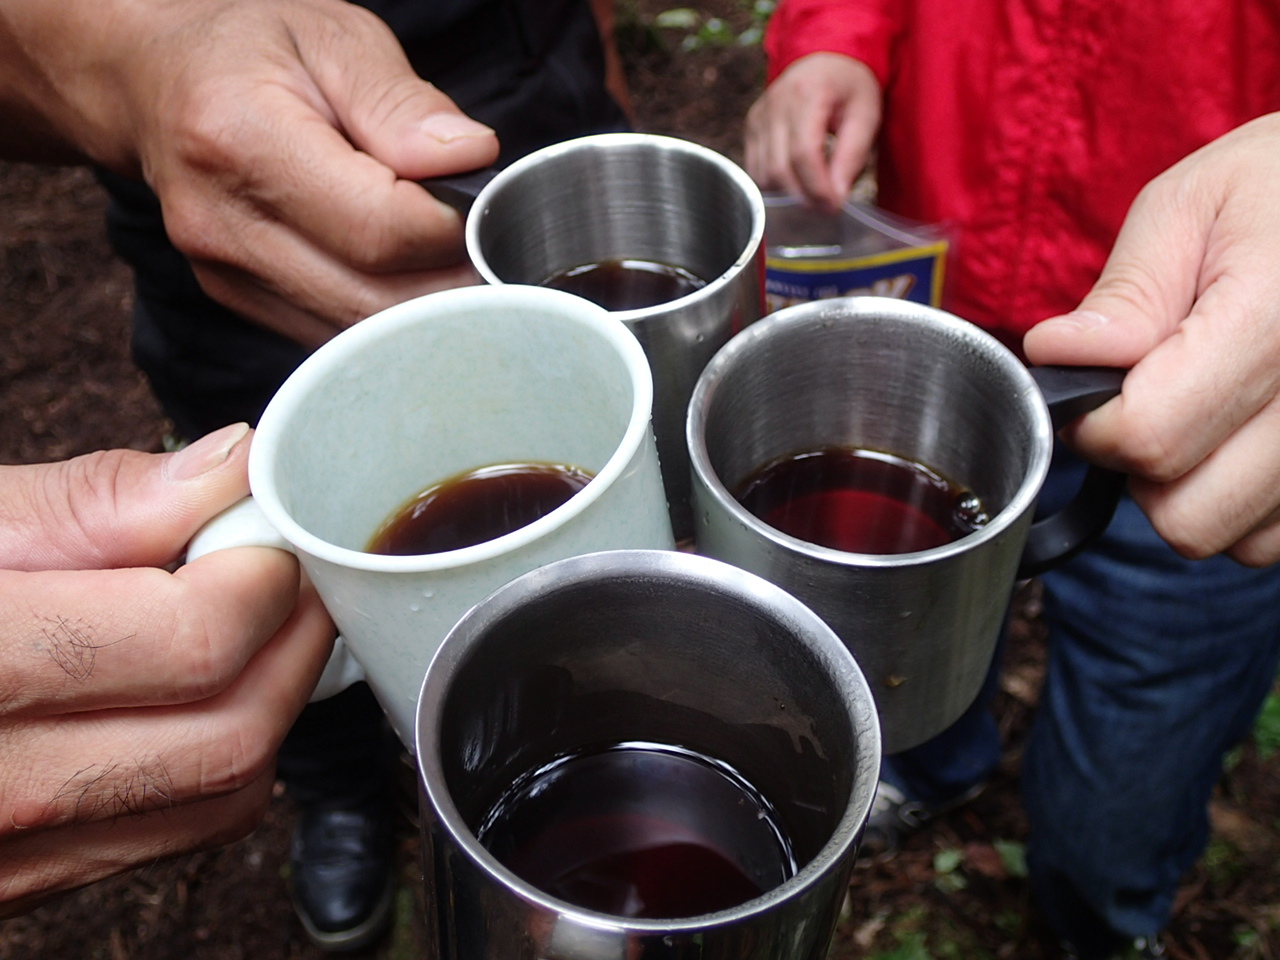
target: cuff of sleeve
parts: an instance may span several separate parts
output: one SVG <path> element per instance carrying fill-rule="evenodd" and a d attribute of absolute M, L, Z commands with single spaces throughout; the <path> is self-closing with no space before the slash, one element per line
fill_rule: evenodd
<path fill-rule="evenodd" d="M 892 42 L 898 25 L 888 12 L 873 5 L 865 6 L 847 3 L 833 3 L 829 0 L 792 0 L 781 4 L 770 19 L 765 39 L 765 48 L 768 60 L 767 82 L 771 82 L 790 64 L 807 55 L 822 52 L 842 54 L 862 62 L 874 73 L 882 89 L 887 85 Z"/>

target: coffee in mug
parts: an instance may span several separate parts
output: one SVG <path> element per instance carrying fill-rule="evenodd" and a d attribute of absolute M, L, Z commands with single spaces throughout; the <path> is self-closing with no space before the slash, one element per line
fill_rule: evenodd
<path fill-rule="evenodd" d="M 671 919 L 713 913 L 735 907 L 778 886 L 796 872 L 794 852 L 771 804 L 744 776 L 726 763 L 674 744 L 622 743 L 575 753 L 530 771 L 514 783 L 485 818 L 477 833 L 478 841 L 513 873 L 555 898 L 596 912 L 628 918 Z"/>
<path fill-rule="evenodd" d="M 479 544 L 521 529 L 564 504 L 592 479 L 593 473 L 570 465 L 546 463 L 504 463 L 473 469 L 427 487 L 389 517 L 373 536 L 367 549 L 370 553 L 405 556 L 445 552 Z"/>
<path fill-rule="evenodd" d="M 825 447 L 775 459 L 748 476 L 734 492 L 739 502 L 761 520 L 788 535 L 826 547 L 860 554 L 901 554 L 938 547 L 972 533 L 989 520 L 979 498 L 973 492 L 917 461 L 876 450 L 848 447 Z"/>
<path fill-rule="evenodd" d="M 624 311 L 654 307 L 686 296 L 705 286 L 706 281 L 683 267 L 649 260 L 612 258 L 580 265 L 558 271 L 542 281 L 542 285 L 562 290 L 586 298 L 611 311 Z"/>

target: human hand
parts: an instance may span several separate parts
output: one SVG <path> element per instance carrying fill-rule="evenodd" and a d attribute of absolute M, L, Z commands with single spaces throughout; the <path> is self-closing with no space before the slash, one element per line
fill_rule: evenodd
<path fill-rule="evenodd" d="M 1089 460 L 1132 474 L 1130 489 L 1160 535 L 1185 557 L 1200 558 L 1224 551 L 1246 565 L 1262 566 L 1280 560 L 1280 269 L 1280 113 L 1249 122 L 1206 146 L 1152 181 L 1136 198 L 1097 285 L 1074 312 L 1042 322 L 1028 333 L 1023 346 L 1032 363 L 1130 367 L 1121 395 L 1068 429 L 1067 440 Z"/>
<path fill-rule="evenodd" d="M 87 5 L 65 0 L 6 0 L 0 11 L 0 74 L 26 68 L 26 111 L 42 114 L 81 153 L 117 172 L 143 176 L 161 199 L 167 234 L 192 263 L 201 285 L 215 300 L 308 346 L 317 345 L 365 316 L 417 294 L 478 281 L 465 258 L 460 217 L 411 180 L 485 167 L 496 159 L 499 145 L 492 130 L 464 116 L 447 96 L 416 76 L 389 27 L 368 11 L 342 0 L 228 0 L 216 3 L 187 0 L 103 0 Z"/>
<path fill-rule="evenodd" d="M 221 429 L 175 455 L 112 451 L 49 465 L 0 467 L 0 726 L 0 917 L 27 909 L 50 894 L 76 887 L 157 857 L 237 839 L 258 823 L 270 798 L 276 749 L 310 695 L 331 648 L 334 629 L 312 589 L 300 581 L 296 559 L 280 550 L 250 547 L 218 551 L 168 573 L 194 532 L 213 515 L 246 495 L 247 426 Z"/>
<path fill-rule="evenodd" d="M 845 202 L 855 179 L 864 167 L 881 119 L 881 89 L 872 71 L 860 61 L 835 53 L 814 53 L 796 60 L 773 81 L 746 114 L 745 168 L 763 189 L 781 189 L 824 209 L 835 211 Z"/>

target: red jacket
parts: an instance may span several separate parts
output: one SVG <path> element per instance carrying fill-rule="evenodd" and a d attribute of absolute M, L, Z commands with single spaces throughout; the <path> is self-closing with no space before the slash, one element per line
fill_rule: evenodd
<path fill-rule="evenodd" d="M 879 145 L 880 204 L 915 220 L 949 223 L 954 241 L 948 264 L 946 307 L 1016 345 L 1034 323 L 1074 307 L 1095 282 L 1133 197 L 1148 180 L 1208 141 L 1261 114 L 1280 110 L 1280 2 L 1276 0 L 783 0 L 772 18 L 766 40 L 770 80 L 800 56 L 820 51 L 844 53 L 869 65 L 885 90 L 885 118 Z"/>

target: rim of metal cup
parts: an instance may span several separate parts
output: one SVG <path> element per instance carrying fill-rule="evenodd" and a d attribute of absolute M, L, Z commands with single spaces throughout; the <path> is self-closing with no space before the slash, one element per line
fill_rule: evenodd
<path fill-rule="evenodd" d="M 484 562 L 537 540 L 575 518 L 599 498 L 627 468 L 648 432 L 654 392 L 649 363 L 634 335 L 608 311 L 580 297 L 552 289 L 521 285 L 494 286 L 473 286 L 440 291 L 400 303 L 346 329 L 308 357 L 273 397 L 261 417 L 250 452 L 248 469 L 251 491 L 270 523 L 288 541 L 303 552 L 343 567 L 389 573 L 433 571 Z M 275 438 L 320 382 L 330 380 L 346 363 L 350 352 L 396 335 L 406 327 L 476 309 L 477 304 L 493 310 L 515 311 L 541 301 L 540 305 L 612 345 L 626 366 L 634 393 L 626 430 L 607 462 L 585 486 L 561 506 L 521 528 L 494 539 L 452 551 L 408 556 L 379 555 L 339 546 L 313 534 L 297 522 L 281 500 L 276 487 Z"/>
<path fill-rule="evenodd" d="M 494 285 L 507 284 L 491 268 L 482 253 L 479 234 L 484 213 L 495 194 L 527 171 L 569 154 L 632 147 L 647 147 L 657 151 L 675 152 L 698 158 L 718 169 L 740 189 L 751 207 L 752 222 L 750 235 L 734 262 L 717 277 L 691 293 L 653 306 L 611 312 L 612 316 L 624 322 L 634 320 L 713 297 L 752 264 L 763 241 L 765 222 L 765 205 L 760 189 L 742 168 L 718 152 L 688 140 L 663 135 L 625 132 L 596 134 L 560 142 L 540 149 L 517 160 L 496 175 L 479 193 L 466 220 L 465 233 L 467 251 L 473 265 L 487 283 Z"/>
<path fill-rule="evenodd" d="M 622 549 L 575 556 L 550 563 L 506 583 L 470 609 L 456 624 L 434 654 L 420 690 L 415 730 L 420 782 L 435 813 L 452 838 L 470 858 L 526 900 L 552 912 L 581 920 L 584 924 L 647 933 L 694 932 L 739 921 L 788 900 L 817 883 L 856 844 L 874 801 L 878 774 L 861 787 L 855 777 L 850 800 L 826 843 L 794 876 L 757 897 L 727 910 L 685 918 L 661 919 L 627 918 L 593 911 L 553 897 L 514 874 L 483 847 L 458 812 L 449 793 L 437 749 L 426 741 L 425 730 L 438 730 L 448 687 L 478 637 L 530 599 L 575 583 L 612 576 L 651 575 L 731 592 L 741 601 L 758 608 L 791 627 L 793 633 L 830 667 L 834 686 L 868 708 L 858 720 L 857 762 L 871 756 L 878 767 L 882 745 L 879 721 L 870 688 L 853 655 L 825 621 L 788 592 L 754 574 L 711 558 L 678 551 Z"/>
<path fill-rule="evenodd" d="M 1041 392 L 1025 366 L 1004 344 L 972 323 L 940 309 L 923 304 L 894 298 L 868 296 L 817 300 L 786 307 L 743 329 L 718 351 L 701 374 L 692 393 L 685 429 L 692 469 L 697 477 L 737 522 L 785 549 L 828 563 L 862 567 L 898 567 L 945 559 L 965 552 L 999 536 L 1033 505 L 1048 472 L 1051 455 L 1053 431 L 1048 409 Z M 1031 429 L 1040 442 L 1032 453 L 1026 475 L 1008 504 L 984 526 L 954 541 L 925 550 L 898 554 L 871 554 L 843 551 L 797 538 L 772 527 L 743 507 L 713 470 L 705 438 L 707 413 L 729 369 L 748 361 L 772 341 L 805 324 L 855 323 L 868 317 L 891 318 L 906 323 L 941 328 L 1007 367 L 1021 394 L 1030 399 Z"/>

